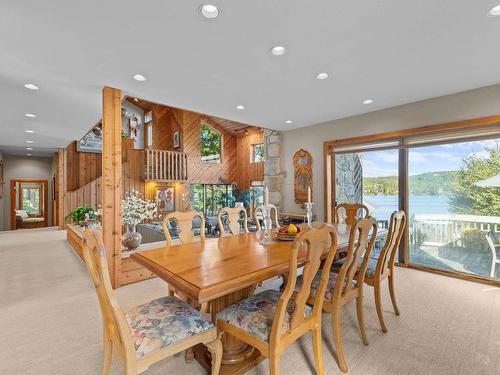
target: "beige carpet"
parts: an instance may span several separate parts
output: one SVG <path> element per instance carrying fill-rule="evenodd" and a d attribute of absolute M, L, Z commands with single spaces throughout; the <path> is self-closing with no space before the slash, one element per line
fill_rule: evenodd
<path fill-rule="evenodd" d="M 100 373 L 102 361 L 101 344 L 101 320 L 97 300 L 83 263 L 65 241 L 65 232 L 47 229 L 12 232 L 0 232 L 0 375 L 94 375 Z M 371 289 L 366 297 L 366 322 L 370 343 L 369 347 L 362 345 L 356 325 L 354 304 L 346 305 L 343 323 L 343 334 L 350 375 L 428 374 L 473 375 L 500 374 L 500 289 L 416 271 L 397 268 L 397 292 L 402 315 L 398 318 L 391 312 L 388 294 L 384 292 L 385 317 L 390 332 L 384 334 L 380 331 L 373 305 Z M 286 351 L 281 360 L 281 373 L 286 374 L 314 374 L 309 334 Z M 122 288 L 116 293 L 125 309 L 165 294 L 165 286 L 160 280 L 155 279 Z M 185 364 L 183 357 L 175 357 L 151 367 L 145 374 L 204 374 L 202 369 L 197 363 Z M 324 337 L 323 354 L 326 374 L 341 374 L 333 357 L 330 320 L 325 314 L 323 329 Z M 122 374 L 122 360 L 115 355 L 111 374 Z M 267 374 L 266 360 L 250 374 Z"/>

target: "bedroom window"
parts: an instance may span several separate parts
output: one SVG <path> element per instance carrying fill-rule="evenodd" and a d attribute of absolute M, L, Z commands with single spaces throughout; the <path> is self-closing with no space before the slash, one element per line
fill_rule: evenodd
<path fill-rule="evenodd" d="M 221 159 L 222 139 L 222 134 L 209 126 L 203 122 L 201 122 L 200 127 L 200 142 L 201 160 L 208 163 L 220 163 Z"/>

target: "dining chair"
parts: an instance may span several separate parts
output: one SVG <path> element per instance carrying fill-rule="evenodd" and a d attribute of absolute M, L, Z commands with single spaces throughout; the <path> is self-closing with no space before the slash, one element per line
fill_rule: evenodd
<path fill-rule="evenodd" d="M 329 269 L 333 261 L 336 250 L 337 240 L 335 229 L 330 225 L 325 224 L 317 229 L 311 228 L 300 232 L 293 243 L 290 253 L 288 272 L 290 276 L 283 292 L 268 290 L 258 293 L 232 305 L 217 314 L 216 323 L 219 329 L 256 348 L 269 359 L 269 371 L 271 375 L 279 374 L 279 363 L 281 355 L 285 349 L 308 331 L 312 331 L 313 351 L 317 374 L 323 374 L 322 352 L 321 345 L 321 324 L 322 306 L 329 276 Z M 317 273 L 321 264 L 321 258 L 327 248 L 328 250 L 324 268 L 320 276 L 313 307 L 307 305 L 313 279 Z M 302 275 L 303 283 L 292 298 L 296 289 L 298 260 L 299 255 L 305 258 L 304 270 Z"/>
<path fill-rule="evenodd" d="M 355 223 L 358 218 L 358 214 L 359 210 L 362 210 L 361 217 L 365 219 L 369 216 L 369 210 L 367 206 L 362 204 L 356 203 L 352 204 L 348 203 L 342 203 L 335 206 L 334 215 L 334 223 L 340 223 L 340 219 L 342 216 L 340 215 L 342 210 L 345 211 L 344 223 L 347 225 L 351 225 Z"/>
<path fill-rule="evenodd" d="M 175 227 L 177 231 L 177 234 L 181 243 L 190 243 L 194 242 L 198 239 L 201 241 L 205 240 L 205 219 L 202 213 L 195 211 L 175 211 L 164 215 L 162 226 L 168 247 L 174 244 L 168 227 L 171 222 L 175 222 Z M 173 296 L 177 295 L 190 305 L 196 308 L 201 308 L 202 311 L 208 312 L 210 308 L 209 302 L 203 305 L 205 306 L 199 306 L 199 304 L 191 298 L 177 290 L 168 284 L 167 288 L 169 296 Z M 198 219 L 201 227 L 199 237 L 196 237 L 193 230 L 193 222 Z M 185 358 L 188 363 L 192 361 L 194 356 L 193 350 L 190 347 L 186 352 Z"/>
<path fill-rule="evenodd" d="M 240 233 L 242 228 L 244 233 L 249 233 L 248 226 L 248 220 L 247 213 L 245 209 L 236 207 L 236 208 L 225 207 L 219 209 L 217 219 L 220 236 L 229 235 L 235 235 Z"/>
<path fill-rule="evenodd" d="M 266 204 L 262 204 L 255 207 L 254 212 L 254 220 L 256 225 L 257 231 L 260 231 L 264 229 L 261 225 L 259 220 L 259 216 L 260 214 L 262 218 L 265 218 L 266 212 L 266 210 L 269 210 L 271 221 L 272 227 L 278 228 L 280 227 L 278 219 L 278 211 L 275 205 L 270 204 L 264 205 Z"/>
<path fill-rule="evenodd" d="M 222 356 L 222 344 L 215 325 L 207 319 L 198 311 L 176 297 L 168 296 L 154 300 L 136 307 L 124 313 L 114 295 L 111 284 L 106 257 L 106 253 L 101 235 L 94 230 L 88 229 L 84 232 L 83 247 L 83 254 L 88 271 L 95 287 L 103 319 L 104 361 L 102 375 L 108 375 L 110 370 L 113 348 L 123 357 L 125 364 L 125 374 L 129 375 L 142 373 L 155 363 L 198 344 L 204 344 L 211 354 L 212 363 L 211 374 L 219 374 Z"/>
<path fill-rule="evenodd" d="M 190 243 L 196 240 L 193 230 L 193 220 L 198 218 L 200 221 L 200 231 L 199 240 L 205 240 L 205 220 L 203 214 L 196 211 L 176 211 L 164 215 L 163 222 L 163 229 L 167 244 L 169 247 L 173 244 L 172 238 L 168 226 L 171 221 L 175 222 L 179 239 L 183 243 Z"/>
<path fill-rule="evenodd" d="M 350 301 L 355 299 L 358 324 L 360 329 L 362 340 L 365 345 L 369 343 L 364 324 L 364 318 L 363 303 L 364 293 L 363 286 L 365 274 L 370 256 L 377 234 L 377 222 L 372 216 L 365 219 L 360 219 L 353 224 L 350 229 L 347 251 L 345 259 L 338 273 L 333 272 L 328 264 L 324 264 L 322 272 L 317 274 L 312 282 L 311 293 L 307 303 L 314 304 L 317 298 L 321 278 L 326 268 L 329 272 L 328 286 L 324 295 L 323 311 L 330 313 L 332 318 L 332 325 L 333 337 L 340 369 L 344 372 L 348 371 L 347 363 L 345 357 L 341 335 L 341 317 L 342 307 Z M 302 278 L 300 275 L 296 283 L 299 288 L 302 283 Z M 359 259 L 361 259 L 361 265 L 358 272 L 356 272 L 359 264 Z"/>
<path fill-rule="evenodd" d="M 403 210 L 391 214 L 385 243 L 378 257 L 370 257 L 366 270 L 366 274 L 364 279 L 364 283 L 374 288 L 374 295 L 377 314 L 380 323 L 381 329 L 385 334 L 387 329 L 383 318 L 381 296 L 381 285 L 383 280 L 387 278 L 390 296 L 394 310 L 396 315 L 400 315 L 395 296 L 394 285 L 394 265 L 396 257 L 406 224 L 406 216 Z M 333 272 L 339 272 L 340 269 L 344 262 L 344 258 L 335 262 L 332 267 Z"/>

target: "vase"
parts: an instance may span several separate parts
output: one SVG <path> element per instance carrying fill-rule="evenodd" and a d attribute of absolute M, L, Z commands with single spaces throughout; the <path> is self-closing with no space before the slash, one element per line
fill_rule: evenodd
<path fill-rule="evenodd" d="M 124 250 L 129 251 L 131 251 L 137 249 L 141 243 L 142 239 L 142 235 L 136 231 L 136 225 L 127 225 L 127 232 L 123 235 L 122 242 L 123 247 L 124 245 Z"/>

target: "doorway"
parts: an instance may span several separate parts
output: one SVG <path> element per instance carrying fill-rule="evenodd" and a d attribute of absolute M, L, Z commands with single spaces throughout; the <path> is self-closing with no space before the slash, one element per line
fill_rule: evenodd
<path fill-rule="evenodd" d="M 11 179 L 10 183 L 11 217 L 11 230 L 20 229 L 40 228 L 48 226 L 48 180 L 44 179 Z"/>

